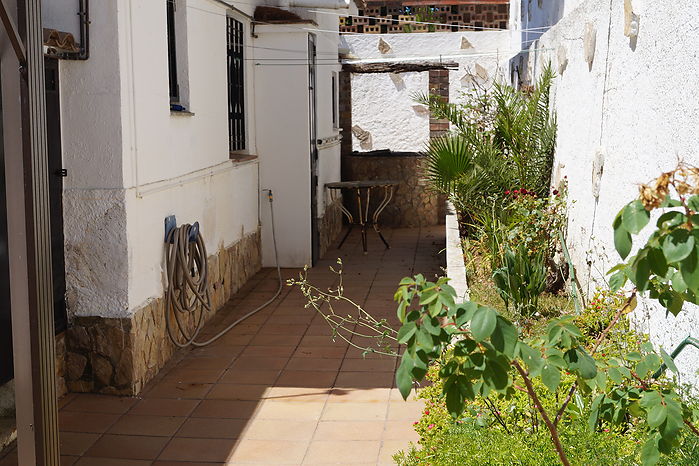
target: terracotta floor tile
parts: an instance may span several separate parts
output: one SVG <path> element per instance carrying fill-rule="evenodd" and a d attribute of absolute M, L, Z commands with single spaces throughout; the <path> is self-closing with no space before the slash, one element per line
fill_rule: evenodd
<path fill-rule="evenodd" d="M 120 416 L 119 414 L 95 413 L 72 411 L 64 411 L 59 412 L 59 427 L 61 432 L 105 433 L 111 425 L 115 423 Z"/>
<path fill-rule="evenodd" d="M 227 345 L 222 344 L 218 345 L 209 345 L 191 350 L 187 355 L 188 358 L 206 358 L 217 357 L 231 359 L 240 355 L 245 348 L 245 345 Z"/>
<path fill-rule="evenodd" d="M 314 441 L 311 444 L 304 460 L 303 464 L 343 463 L 351 463 L 374 462 L 378 458 L 380 447 L 380 441 Z"/>
<path fill-rule="evenodd" d="M 323 402 L 327 400 L 331 390 L 327 388 L 292 387 L 291 387 L 270 387 L 265 394 L 265 400 L 278 401 L 309 402 Z"/>
<path fill-rule="evenodd" d="M 249 424 L 241 437 L 245 439 L 268 440 L 303 441 L 308 441 L 312 438 L 317 425 L 317 421 L 277 420 L 253 419 Z"/>
<path fill-rule="evenodd" d="M 176 366 L 177 368 L 186 369 L 224 369 L 230 366 L 235 358 L 234 356 L 229 357 L 192 358 L 186 359 Z"/>
<path fill-rule="evenodd" d="M 133 415 L 127 414 L 122 417 L 109 429 L 108 433 L 112 434 L 131 435 L 162 436 L 170 437 L 175 433 L 185 420 L 185 417 L 159 416 L 151 416 Z"/>
<path fill-rule="evenodd" d="M 269 440 L 242 439 L 238 444 L 229 460 L 229 464 L 244 464 L 248 463 L 274 465 L 289 464 L 300 465 L 302 461 L 309 442 L 300 442 Z"/>
<path fill-rule="evenodd" d="M 88 394 L 79 394 L 69 403 L 62 410 L 71 411 L 80 411 L 96 413 L 122 414 L 129 410 L 138 400 L 135 398 Z"/>
<path fill-rule="evenodd" d="M 189 382 L 182 382 L 168 378 L 158 382 L 153 386 L 144 391 L 143 398 L 164 398 L 187 399 L 203 399 L 212 386 L 212 384 Z"/>
<path fill-rule="evenodd" d="M 278 377 L 282 370 L 250 370 L 228 369 L 220 379 L 219 383 L 227 383 L 252 384 L 256 385 L 261 384 L 271 385 Z"/>
<path fill-rule="evenodd" d="M 218 462 L 224 462 L 228 460 L 236 446 L 236 440 L 232 439 L 189 438 L 179 438 L 175 437 L 169 442 L 158 458 L 162 460 L 183 461 Z"/>
<path fill-rule="evenodd" d="M 323 421 L 367 420 L 385 420 L 387 407 L 385 402 L 347 402 L 345 403 L 328 403 L 323 413 L 322 418 Z"/>
<path fill-rule="evenodd" d="M 386 388 L 351 389 L 339 388 L 334 388 L 331 392 L 327 402 L 334 403 L 355 402 L 359 401 L 364 402 L 388 402 L 391 390 Z"/>
<path fill-rule="evenodd" d="M 385 440 L 398 440 L 411 441 L 417 443 L 420 437 L 415 430 L 411 420 L 400 420 L 398 421 L 386 421 L 384 431 L 382 437 Z"/>
<path fill-rule="evenodd" d="M 177 461 L 156 461 L 152 463 L 152 466 L 207 466 L 224 465 L 228 463 L 222 462 L 195 462 L 183 461 L 185 462 Z"/>
<path fill-rule="evenodd" d="M 316 420 L 320 419 L 324 404 L 323 402 L 304 402 L 267 400 L 262 403 L 256 415 L 256 419 L 263 419 L 272 420 L 276 419 L 287 420 Z"/>
<path fill-rule="evenodd" d="M 171 380 L 176 382 L 193 383 L 205 384 L 208 383 L 216 383 L 226 370 L 222 369 L 181 369 L 175 368 L 164 374 L 162 381 Z"/>
<path fill-rule="evenodd" d="M 234 439 L 239 437 L 250 421 L 246 419 L 218 418 L 188 418 L 176 433 L 176 437 L 207 438 Z"/>
<path fill-rule="evenodd" d="M 323 421 L 319 422 L 314 437 L 314 441 L 319 440 L 331 441 L 352 440 L 380 440 L 384 429 L 384 420 L 368 421 L 340 421 Z"/>
<path fill-rule="evenodd" d="M 307 347 L 319 347 L 336 346 L 341 347 L 345 349 L 349 346 L 349 344 L 336 337 L 334 342 L 331 336 L 304 336 L 299 345 Z"/>
<path fill-rule="evenodd" d="M 335 387 L 348 388 L 390 388 L 393 386 L 394 374 L 393 372 L 340 372 L 335 383 Z"/>
<path fill-rule="evenodd" d="M 210 418 L 225 418 L 248 419 L 254 416 L 259 403 L 255 401 L 227 400 L 203 400 L 193 412 L 191 417 Z"/>
<path fill-rule="evenodd" d="M 345 346 L 327 346 L 332 343 L 327 343 L 326 346 L 299 346 L 293 356 L 293 358 L 300 358 L 304 357 L 313 358 L 331 358 L 335 359 L 339 358 L 343 358 L 347 350 Z"/>
<path fill-rule="evenodd" d="M 301 341 L 302 337 L 301 335 L 272 335 L 258 334 L 250 341 L 250 346 L 296 346 Z"/>
<path fill-rule="evenodd" d="M 296 346 L 284 346 L 278 345 L 276 346 L 249 346 L 242 352 L 242 357 L 263 357 L 261 358 L 271 357 L 290 358 L 296 349 Z"/>
<path fill-rule="evenodd" d="M 345 359 L 341 367 L 341 371 L 346 372 L 357 371 L 362 372 L 393 372 L 396 368 L 396 359 L 350 359 Z"/>
<path fill-rule="evenodd" d="M 87 450 L 85 456 L 110 458 L 152 460 L 156 458 L 168 441 L 168 437 L 120 435 L 105 434 Z"/>
<path fill-rule="evenodd" d="M 271 323 L 267 322 L 260 330 L 258 334 L 261 335 L 304 335 L 308 328 L 306 324 L 285 324 Z"/>
<path fill-rule="evenodd" d="M 222 383 L 220 384 L 216 384 L 209 392 L 206 397 L 208 399 L 239 400 L 244 400 L 255 401 L 263 399 L 269 387 L 268 385 L 260 385 L 230 384 Z"/>
<path fill-rule="evenodd" d="M 295 357 L 290 359 L 285 369 L 295 371 L 328 371 L 337 372 L 342 364 L 343 360 L 338 358 L 333 359 L 329 358 L 319 358 Z"/>
<path fill-rule="evenodd" d="M 382 443 L 379 455 L 378 463 L 383 464 L 395 464 L 392 458 L 393 455 L 402 450 L 408 450 L 410 446 L 410 439 L 404 440 L 384 440 Z"/>
<path fill-rule="evenodd" d="M 300 371 L 284 370 L 275 384 L 276 386 L 297 387 L 313 387 L 328 388 L 332 387 L 337 376 L 337 372 L 325 371 Z"/>
<path fill-rule="evenodd" d="M 129 412 L 129 414 L 142 415 L 165 416 L 188 416 L 198 404 L 199 400 L 188 400 L 166 399 L 149 398 L 139 401 Z"/>
<path fill-rule="evenodd" d="M 250 357 L 242 356 L 231 365 L 230 369 L 244 371 L 251 370 L 255 371 L 268 370 L 279 370 L 283 369 L 289 358 L 271 357 Z"/>
<path fill-rule="evenodd" d="M 80 456 L 83 454 L 100 438 L 100 434 L 90 433 L 60 432 L 60 450 L 61 454 L 66 455 Z"/>
<path fill-rule="evenodd" d="M 119 458 L 118 459 L 112 458 L 83 457 L 73 464 L 76 466 L 148 466 L 153 463 L 149 460 L 138 460 Z M 62 462 L 60 466 L 65 466 Z"/>
<path fill-rule="evenodd" d="M 405 401 L 407 402 L 398 401 L 396 402 L 390 402 L 388 412 L 388 420 L 400 420 L 415 421 L 419 419 L 424 409 L 424 404 L 420 401 Z"/>

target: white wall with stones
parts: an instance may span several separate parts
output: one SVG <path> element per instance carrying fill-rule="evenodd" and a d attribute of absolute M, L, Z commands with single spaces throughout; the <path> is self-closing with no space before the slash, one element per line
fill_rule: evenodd
<path fill-rule="evenodd" d="M 508 59 L 518 51 L 511 48 L 511 31 L 479 31 L 481 32 L 347 35 L 342 37 L 341 48 L 348 55 L 348 59 L 367 62 L 396 61 L 404 62 L 421 61 L 439 62 L 440 58 L 444 61 L 458 62 L 459 68 L 449 72 L 450 102 L 464 101 L 464 94 L 476 85 L 487 86 L 499 76 L 505 76 Z M 370 133 L 363 143 L 357 136 L 353 135 L 353 150 L 364 151 L 387 149 L 398 151 L 422 151 L 429 139 L 429 113 L 425 107 L 416 103 L 413 98 L 414 94 L 428 92 L 428 72 L 352 74 L 352 124 Z M 384 53 L 379 48 L 381 42 L 389 46 L 389 50 Z"/>
<path fill-rule="evenodd" d="M 530 47 L 541 50 L 529 54 L 529 78 L 536 78 L 545 63 L 551 61 L 559 75 L 554 84 L 553 101 L 559 123 L 554 182 L 566 175 L 570 183 L 569 244 L 580 277 L 589 293 L 605 283 L 606 271 L 618 262 L 619 258 L 614 248 L 611 224 L 620 208 L 638 195 L 638 184 L 643 183 L 676 166 L 678 159 L 699 166 L 699 117 L 697 110 L 699 63 L 699 6 L 694 0 L 678 0 L 669 7 L 664 3 L 645 0 L 632 0 L 633 12 L 640 16 L 638 39 L 625 36 L 624 0 L 584 0 Z M 650 300 L 643 300 L 634 316 L 655 343 L 670 351 L 688 335 L 699 336 L 699 322 L 696 306 L 686 305 L 683 313 L 675 319 Z M 677 360 L 685 382 L 697 381 L 696 373 L 699 368 L 699 350 L 688 348 Z M 599 185 L 599 198 L 594 195 L 595 185 Z"/>

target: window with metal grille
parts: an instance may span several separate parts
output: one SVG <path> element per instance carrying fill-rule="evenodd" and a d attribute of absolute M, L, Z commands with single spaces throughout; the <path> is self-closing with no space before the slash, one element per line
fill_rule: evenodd
<path fill-rule="evenodd" d="M 227 24 L 228 95 L 229 133 L 229 148 L 230 152 L 244 150 L 246 147 L 245 107 L 244 66 L 244 36 L 243 23 L 231 17 L 227 17 Z"/>
<path fill-rule="evenodd" d="M 168 55 L 169 88 L 170 102 L 179 102 L 179 91 L 177 69 L 175 22 L 176 0 L 166 0 L 167 14 L 167 33 Z"/>

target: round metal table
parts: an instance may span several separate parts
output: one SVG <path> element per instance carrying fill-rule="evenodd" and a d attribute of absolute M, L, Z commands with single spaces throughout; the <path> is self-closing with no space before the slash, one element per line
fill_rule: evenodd
<path fill-rule="evenodd" d="M 349 228 L 339 244 L 338 248 L 342 247 L 355 225 L 361 226 L 363 252 L 367 254 L 367 227 L 371 225 L 383 242 L 386 248 L 391 248 L 379 229 L 379 216 L 392 199 L 395 187 L 400 184 L 396 180 L 375 180 L 373 181 L 348 181 L 328 183 L 324 185 L 329 191 L 331 199 L 334 203 L 339 197 L 342 190 L 351 191 L 356 198 L 357 206 L 357 216 L 353 215 L 340 201 L 340 209 L 348 220 Z M 374 210 L 370 213 L 370 205 L 373 191 L 379 191 L 373 195 L 383 196 Z"/>

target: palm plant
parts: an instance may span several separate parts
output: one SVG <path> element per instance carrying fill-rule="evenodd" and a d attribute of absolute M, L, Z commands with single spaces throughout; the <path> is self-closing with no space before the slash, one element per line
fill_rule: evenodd
<path fill-rule="evenodd" d="M 550 112 L 550 88 L 554 74 L 549 64 L 534 89 L 530 91 L 520 91 L 502 83 L 495 83 L 491 89 L 474 97 L 465 104 L 448 103 L 436 96 L 424 94 L 414 96 L 416 100 L 429 108 L 434 118 L 449 120 L 453 128 L 452 132 L 430 141 L 426 149 L 426 174 L 433 186 L 452 200 L 465 219 L 478 225 L 489 216 L 490 206 L 495 202 L 502 201 L 505 190 L 521 187 L 540 194 L 545 194 L 549 187 L 556 136 L 556 119 Z"/>

